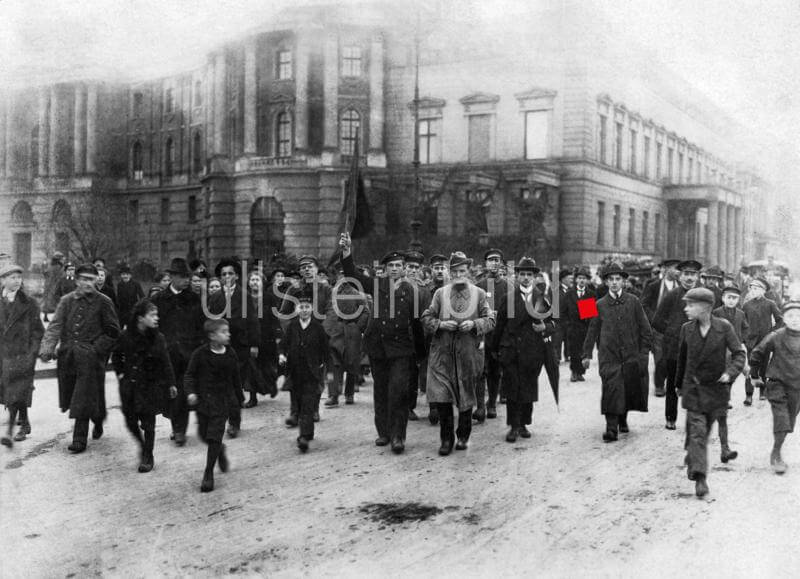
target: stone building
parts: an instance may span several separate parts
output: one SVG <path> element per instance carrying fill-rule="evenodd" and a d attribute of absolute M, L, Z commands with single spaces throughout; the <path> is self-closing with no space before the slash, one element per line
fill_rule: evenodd
<path fill-rule="evenodd" d="M 595 263 L 610 252 L 646 257 L 692 257 L 730 269 L 755 253 L 768 187 L 730 136 L 734 123 L 672 72 L 653 66 L 647 55 L 607 41 L 597 17 L 582 2 L 569 2 L 569 11 L 532 3 L 528 12 L 477 29 L 468 4 L 443 0 L 417 12 L 386 4 L 291 9 L 276 19 L 211 52 L 201 68 L 166 78 L 117 86 L 95 79 L 20 89 L 4 95 L 0 110 L 0 242 L 22 265 L 41 262 L 55 249 L 83 255 L 101 250 L 108 259 L 147 260 L 164 265 L 174 255 L 198 256 L 212 262 L 227 254 L 269 260 L 275 252 L 329 254 L 335 249 L 346 182 L 356 141 L 374 223 L 372 235 L 358 242 L 358 255 L 368 260 L 417 236 L 427 252 L 466 248 L 472 253 L 489 244 L 508 248 L 510 255 L 533 254 L 540 262 L 559 257 L 563 263 Z M 80 232 L 72 224 L 90 212 L 94 229 Z M 92 246 L 92 233 L 107 241 Z M 100 199 L 99 206 L 86 206 L 86 199 Z M 415 140 L 420 164 L 415 166 Z"/>

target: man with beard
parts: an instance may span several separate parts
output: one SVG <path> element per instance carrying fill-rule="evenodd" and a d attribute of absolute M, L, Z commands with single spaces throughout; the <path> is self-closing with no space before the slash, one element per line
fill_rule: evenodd
<path fill-rule="evenodd" d="M 501 366 L 497 358 L 497 353 L 490 350 L 488 346 L 493 338 L 493 330 L 489 330 L 484 339 L 484 370 L 482 379 L 478 382 L 476 395 L 477 399 L 477 408 L 473 416 L 480 424 L 487 418 L 493 419 L 497 417 L 496 405 L 499 393 L 501 374 Z M 502 250 L 493 248 L 486 251 L 484 255 L 484 274 L 478 281 L 477 286 L 486 292 L 489 305 L 495 316 L 507 297 L 509 290 L 509 283 L 501 276 L 501 268 L 504 264 L 504 256 Z M 488 391 L 488 400 L 485 399 Z"/>
<path fill-rule="evenodd" d="M 414 250 L 406 251 L 405 258 L 405 266 L 406 278 L 419 293 L 419 302 L 423 307 L 427 307 L 431 303 L 432 296 L 429 290 L 422 283 L 420 274 L 422 265 L 424 262 L 424 256 L 420 253 Z M 422 372 L 427 373 L 427 358 L 412 358 L 410 371 L 409 396 L 410 409 L 409 412 L 409 420 L 414 421 L 419 419 L 415 411 L 419 389 L 422 381 L 422 390 L 425 391 L 427 385 L 421 376 Z M 420 310 L 417 314 L 422 315 Z"/>
<path fill-rule="evenodd" d="M 583 367 L 589 369 L 593 349 L 597 343 L 599 372 L 602 383 L 601 412 L 605 415 L 606 426 L 602 441 L 608 443 L 617 441 L 619 432 L 625 433 L 629 432 L 627 417 L 629 411 L 647 412 L 648 376 L 647 366 L 651 344 L 651 329 L 643 309 L 637 297 L 623 291 L 624 280 L 628 275 L 619 264 L 612 263 L 603 272 L 602 277 L 608 287 L 608 293 L 597 302 L 598 315 L 592 319 L 583 346 Z"/>
<path fill-rule="evenodd" d="M 568 291 L 565 298 L 566 319 L 561 322 L 566 324 L 568 337 L 571 377 L 570 382 L 585 381 L 584 377 L 585 371 L 582 364 L 583 346 L 591 319 L 581 319 L 578 301 L 595 298 L 595 292 L 587 286 L 591 276 L 589 271 L 581 267 L 575 274 L 575 286 Z"/>
<path fill-rule="evenodd" d="M 677 286 L 680 273 L 677 268 L 681 260 L 675 259 L 666 259 L 660 263 L 662 277 L 647 284 L 642 293 L 641 302 L 650 323 L 652 324 L 656 311 L 666 295 Z M 655 364 L 654 375 L 655 396 L 660 397 L 665 396 L 665 382 L 667 374 L 667 364 L 663 354 L 663 335 L 653 327 L 652 350 Z"/>
<path fill-rule="evenodd" d="M 655 330 L 663 334 L 663 355 L 666 362 L 666 400 L 665 409 L 666 429 L 675 431 L 678 409 L 678 399 L 676 390 L 679 386 L 676 382 L 676 375 L 679 346 L 680 330 L 684 323 L 689 321 L 686 315 L 683 298 L 687 291 L 696 286 L 702 265 L 694 260 L 687 260 L 679 263 L 677 268 L 680 272 L 679 285 L 668 293 L 661 302 L 654 316 L 652 325 Z"/>
<path fill-rule="evenodd" d="M 205 320 L 204 308 L 207 304 L 202 303 L 206 298 L 194 293 L 189 286 L 192 273 L 184 258 L 173 258 L 168 269 L 171 281 L 169 287 L 150 298 L 159 311 L 159 329 L 165 338 L 170 359 L 175 376 L 175 384 L 179 393 L 169 403 L 169 416 L 172 428 L 172 438 L 178 447 L 186 444 L 186 435 L 189 419 L 189 409 L 184 388 L 184 376 L 193 351 L 203 343 L 205 336 L 203 325 Z"/>
<path fill-rule="evenodd" d="M 424 336 L 421 323 L 415 312 L 421 312 L 418 293 L 405 279 L 404 252 L 389 252 L 381 261 L 386 271 L 386 276 L 374 279 L 367 278 L 357 271 L 352 257 L 350 235 L 346 232 L 341 235 L 339 243 L 342 250 L 342 263 L 345 275 L 358 281 L 366 292 L 373 297 L 373 313 L 364 336 L 366 351 L 369 357 L 374 381 L 374 418 L 378 437 L 375 442 L 378 447 L 391 443 L 392 452 L 399 454 L 404 451 L 409 409 L 408 393 L 409 372 L 413 356 L 424 357 Z"/>
<path fill-rule="evenodd" d="M 479 348 L 480 341 L 494 327 L 495 319 L 487 299 L 485 291 L 470 283 L 467 277 L 472 261 L 459 251 L 450 257 L 450 282 L 435 293 L 430 306 L 423 312 L 422 321 L 429 333 L 433 335 L 429 357 L 427 385 L 427 396 L 430 403 L 438 406 L 439 413 L 441 446 L 438 453 L 443 456 L 449 455 L 455 441 L 454 430 L 453 405 L 457 407 L 458 422 L 456 450 L 466 450 L 471 431 L 472 410 L 476 402 L 476 384 L 482 380 L 484 355 Z"/>

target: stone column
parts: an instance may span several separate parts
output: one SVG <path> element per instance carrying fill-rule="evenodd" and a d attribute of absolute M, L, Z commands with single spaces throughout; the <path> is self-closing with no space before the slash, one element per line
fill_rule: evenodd
<path fill-rule="evenodd" d="M 728 233 L 727 204 L 723 202 L 718 202 L 718 212 L 719 216 L 718 221 L 719 225 L 718 229 L 719 233 L 718 242 L 717 264 L 722 269 L 727 271 Z"/>
<path fill-rule="evenodd" d="M 39 120 L 38 143 L 38 176 L 46 176 L 48 173 L 48 159 L 47 155 L 50 130 L 50 117 L 48 113 L 49 99 L 49 91 L 45 88 L 41 88 L 39 94 Z"/>
<path fill-rule="evenodd" d="M 335 33 L 329 33 L 325 40 L 324 51 L 324 148 L 330 151 L 338 151 L 338 95 L 339 73 L 338 50 L 338 38 Z"/>
<path fill-rule="evenodd" d="M 309 62 L 310 58 L 309 33 L 304 30 L 300 30 L 297 35 L 296 52 L 295 81 L 296 85 L 295 94 L 294 127 L 295 139 L 294 148 L 302 154 L 308 150 L 308 122 L 309 94 L 308 90 L 309 82 Z M 327 106 L 327 89 L 325 95 Z M 326 109 L 326 121 L 327 119 L 327 107 Z M 327 62 L 325 71 L 327 73 Z"/>
<path fill-rule="evenodd" d="M 254 155 L 257 151 L 257 77 L 256 54 L 256 44 L 255 39 L 249 39 L 245 46 L 244 83 L 244 155 Z"/>
<path fill-rule="evenodd" d="M 49 142 L 48 147 L 49 151 L 48 159 L 49 175 L 56 176 L 60 173 L 58 165 L 59 148 L 59 136 L 60 132 L 59 128 L 60 120 L 59 118 L 60 98 L 58 87 L 54 86 L 50 88 L 50 123 Z"/>
<path fill-rule="evenodd" d="M 735 206 L 729 204 L 727 207 L 728 243 L 726 272 L 731 269 L 738 267 L 737 256 L 737 247 L 738 241 L 736 233 Z"/>
<path fill-rule="evenodd" d="M 226 80 L 226 56 L 223 51 L 215 56 L 214 74 L 214 154 L 220 155 L 225 153 L 224 145 L 226 118 L 226 88 L 225 84 Z"/>
<path fill-rule="evenodd" d="M 736 243 L 736 261 L 734 265 L 737 269 L 740 267 L 744 254 L 744 242 L 745 238 L 744 223 L 744 211 L 742 207 L 737 207 L 735 210 L 735 221 Z"/>
<path fill-rule="evenodd" d="M 383 147 L 384 107 L 384 49 L 382 36 L 377 35 L 372 38 L 369 71 L 370 95 L 369 141 L 368 164 L 373 165 L 385 166 L 386 162 Z"/>
<path fill-rule="evenodd" d="M 14 135 L 13 131 L 14 115 L 14 102 L 13 97 L 9 96 L 9 99 L 6 103 L 5 116 L 6 120 L 5 125 L 5 176 L 11 178 L 16 176 L 16 171 L 14 153 Z"/>
<path fill-rule="evenodd" d="M 85 162 L 86 132 L 86 94 L 82 85 L 77 85 L 75 91 L 74 128 L 74 165 L 73 169 L 75 175 L 82 175 L 85 171 L 86 166 Z"/>
<path fill-rule="evenodd" d="M 709 266 L 714 264 L 717 260 L 718 250 L 719 222 L 718 224 L 719 209 L 717 201 L 711 201 L 708 205 L 708 219 L 706 243 L 706 253 L 704 263 Z"/>
<path fill-rule="evenodd" d="M 96 157 L 97 149 L 97 103 L 98 99 L 97 88 L 96 84 L 90 84 L 87 90 L 86 119 L 86 159 L 85 163 L 86 169 L 86 173 L 97 173 L 97 161 Z"/>

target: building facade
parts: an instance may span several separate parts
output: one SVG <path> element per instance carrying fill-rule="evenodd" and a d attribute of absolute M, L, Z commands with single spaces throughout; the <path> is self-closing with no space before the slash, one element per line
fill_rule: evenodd
<path fill-rule="evenodd" d="M 347 8 L 317 7 L 291 10 L 276 21 L 212 52 L 200 68 L 163 79 L 119 85 L 90 80 L 22 89 L 5 94 L 0 109 L 0 205 L 4 223 L 0 242 L 23 266 L 41 262 L 56 249 L 76 255 L 104 253 L 107 259 L 148 260 L 162 266 L 177 254 L 214 261 L 227 254 L 269 261 L 275 253 L 330 255 L 335 250 L 346 183 L 354 151 L 358 150 L 373 220 L 372 234 L 357 242 L 359 255 L 368 260 L 417 236 L 427 252 L 499 245 L 513 255 L 532 254 L 541 261 L 558 258 L 564 263 L 597 263 L 610 252 L 645 257 L 694 257 L 730 270 L 754 255 L 768 189 L 755 170 L 745 169 L 724 129 L 730 121 L 668 71 L 644 69 L 620 57 L 626 50 L 593 43 L 595 19 L 576 8 L 567 20 L 564 11 L 532 6 L 528 19 L 504 22 L 509 42 L 500 42 L 487 30 L 477 32 L 469 15 L 444 1 L 412 18 L 399 8 L 373 4 Z"/>

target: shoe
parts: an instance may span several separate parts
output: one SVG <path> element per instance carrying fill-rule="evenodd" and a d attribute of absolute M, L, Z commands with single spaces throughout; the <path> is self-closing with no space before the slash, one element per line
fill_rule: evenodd
<path fill-rule="evenodd" d="M 102 423 L 98 423 L 100 424 L 95 424 L 92 431 L 92 439 L 96 440 L 101 438 L 104 432 L 103 426 Z"/>
<path fill-rule="evenodd" d="M 187 440 L 186 435 L 185 433 L 180 432 L 176 432 L 173 436 L 174 441 L 176 446 L 181 447 L 185 445 Z"/>
<path fill-rule="evenodd" d="M 458 450 L 466 450 L 468 446 L 468 440 L 466 439 L 458 439 L 457 444 L 456 442 L 455 449 Z"/>
<path fill-rule="evenodd" d="M 403 453 L 404 449 L 404 443 L 402 439 L 396 436 L 391 443 L 391 449 L 395 454 L 399 454 Z"/>
<path fill-rule="evenodd" d="M 13 448 L 13 443 L 11 438 L 7 436 L 3 436 L 0 440 L 0 444 L 9 448 Z"/>
<path fill-rule="evenodd" d="M 780 453 L 773 452 L 770 460 L 773 470 L 777 474 L 781 475 L 786 472 L 788 467 L 782 459 Z"/>
<path fill-rule="evenodd" d="M 68 446 L 68 450 L 72 453 L 76 454 L 81 453 L 85 451 L 87 446 L 86 443 L 80 442 L 73 442 Z"/>
<path fill-rule="evenodd" d="M 26 439 L 26 434 L 23 428 L 20 428 L 16 435 L 13 438 L 13 440 L 18 442 L 23 441 Z"/>
<path fill-rule="evenodd" d="M 417 415 L 413 409 L 412 408 L 409 412 L 408 420 L 411 421 L 418 421 L 419 419 L 418 415 Z"/>
<path fill-rule="evenodd" d="M 210 492 L 214 490 L 214 483 L 213 474 L 207 474 L 203 479 L 200 488 L 201 492 Z"/>
<path fill-rule="evenodd" d="M 701 498 L 708 494 L 709 488 L 707 484 L 705 475 L 697 474 L 695 480 L 695 492 L 697 497 Z"/>
<path fill-rule="evenodd" d="M 429 414 L 428 419 L 431 425 L 437 425 L 439 422 L 439 415 L 438 408 L 432 407 L 431 407 L 429 411 Z"/>
<path fill-rule="evenodd" d="M 532 434 L 524 425 L 518 428 L 518 435 L 523 438 L 528 439 L 532 437 Z"/>
<path fill-rule="evenodd" d="M 297 438 L 297 445 L 300 451 L 304 453 L 308 451 L 309 445 L 309 441 L 304 437 L 301 436 Z"/>
<path fill-rule="evenodd" d="M 759 400 L 762 401 L 767 400 L 767 399 L 766 395 L 765 395 L 762 390 L 759 395 Z"/>
<path fill-rule="evenodd" d="M 297 415 L 292 414 L 285 420 L 285 424 L 290 427 L 297 427 L 298 425 L 298 419 Z"/>
<path fill-rule="evenodd" d="M 670 430 L 676 430 L 676 422 L 674 421 L 667 421 L 665 425 L 665 429 Z"/>
<path fill-rule="evenodd" d="M 173 441 L 176 439 L 176 433 L 174 432 L 172 432 L 170 436 L 170 440 Z"/>
<path fill-rule="evenodd" d="M 586 381 L 584 376 L 582 374 L 578 374 L 577 377 L 577 381 L 580 382 L 584 382 Z"/>
<path fill-rule="evenodd" d="M 618 436 L 617 432 L 611 430 L 607 430 L 603 433 L 602 438 L 603 442 L 608 443 L 612 442 L 616 442 L 618 440 Z"/>
<path fill-rule="evenodd" d="M 20 432 L 24 433 L 26 435 L 30 435 L 31 433 L 31 427 L 30 422 L 24 422 L 23 424 L 19 425 L 20 427 Z"/>
<path fill-rule="evenodd" d="M 629 433 L 629 428 L 627 424 L 620 424 L 619 427 L 619 433 L 623 433 L 625 434 Z"/>
<path fill-rule="evenodd" d="M 446 456 L 450 454 L 453 448 L 454 443 L 452 438 L 447 440 L 443 440 L 439 449 L 438 454 L 441 456 Z"/>
<path fill-rule="evenodd" d="M 246 402 L 244 406 L 247 410 L 247 408 L 252 408 L 258 405 L 258 400 L 254 397 L 252 398 L 251 398 Z"/>
<path fill-rule="evenodd" d="M 350 405 L 354 404 L 354 397 L 352 396 L 349 396 L 345 397 L 345 403 L 346 405 Z"/>
<path fill-rule="evenodd" d="M 318 411 L 315 411 L 313 417 L 313 422 L 318 423 L 316 422 L 320 422 L 320 415 Z"/>
<path fill-rule="evenodd" d="M 325 401 L 324 406 L 327 407 L 333 407 L 338 406 L 338 398 L 336 397 L 330 397 Z"/>
<path fill-rule="evenodd" d="M 240 432 L 240 428 L 232 424 L 228 426 L 227 431 L 228 437 L 234 439 L 232 438 L 237 438 Z"/>
<path fill-rule="evenodd" d="M 738 451 L 723 450 L 721 454 L 721 463 L 727 463 L 731 460 L 735 460 L 738 456 Z"/>
<path fill-rule="evenodd" d="M 490 419 L 494 419 L 497 418 L 497 412 L 495 407 L 491 406 L 487 406 L 486 411 L 486 418 Z"/>
<path fill-rule="evenodd" d="M 389 444 L 389 438 L 384 436 L 379 436 L 375 441 L 375 445 L 380 447 L 385 446 Z"/>
<path fill-rule="evenodd" d="M 479 408 L 473 413 L 472 418 L 476 420 L 479 423 L 484 423 L 486 418 L 486 409 L 484 408 Z"/>
<path fill-rule="evenodd" d="M 654 393 L 655 397 L 665 397 L 666 392 L 664 387 L 656 387 Z"/>
<path fill-rule="evenodd" d="M 510 443 L 513 443 L 517 441 L 518 433 L 517 429 L 515 427 L 511 427 L 507 435 L 506 436 L 505 440 Z"/>
<path fill-rule="evenodd" d="M 578 380 L 578 376 L 576 372 L 573 372 L 571 373 L 570 382 L 577 382 Z"/>
<path fill-rule="evenodd" d="M 138 473 L 146 473 L 152 471 L 154 467 L 154 459 L 152 455 L 147 456 L 143 456 L 140 464 L 138 468 Z"/>
<path fill-rule="evenodd" d="M 752 404 L 752 395 L 747 395 L 744 401 L 744 405 L 747 406 L 751 406 Z"/>
<path fill-rule="evenodd" d="M 729 402 L 727 406 L 728 410 L 732 409 L 733 407 L 733 405 Z"/>

